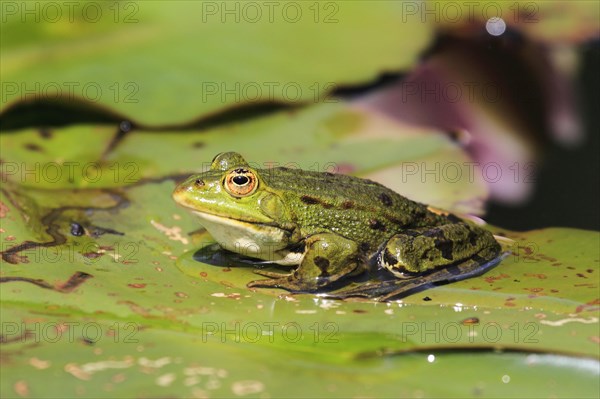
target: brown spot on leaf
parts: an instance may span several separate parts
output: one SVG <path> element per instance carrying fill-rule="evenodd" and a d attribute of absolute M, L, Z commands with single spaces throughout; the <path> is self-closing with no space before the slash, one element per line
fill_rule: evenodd
<path fill-rule="evenodd" d="M 127 285 L 129 286 L 127 287 L 139 289 L 144 288 L 148 285 L 144 283 L 131 283 Z"/>
<path fill-rule="evenodd" d="M 89 252 L 87 253 L 83 253 L 82 255 L 87 258 L 90 259 L 95 259 L 100 257 L 103 256 L 103 253 L 93 252 Z"/>
<path fill-rule="evenodd" d="M 544 274 L 526 273 L 523 275 L 527 277 L 532 277 L 540 279 L 545 279 L 548 277 Z"/>
<path fill-rule="evenodd" d="M 137 314 L 141 315 L 145 317 L 149 317 L 151 315 L 150 313 L 150 309 L 145 308 L 132 301 L 126 300 L 122 300 L 124 301 L 117 301 L 117 304 L 123 304 L 129 307 L 130 310 Z"/>
<path fill-rule="evenodd" d="M 9 210 L 8 206 L 1 201 L 0 202 L 0 218 L 5 218 L 7 215 L 9 211 Z"/>
<path fill-rule="evenodd" d="M 510 276 L 504 273 L 497 276 L 490 276 L 485 278 L 485 281 L 488 283 L 492 283 L 495 281 L 500 280 L 506 278 L 510 278 Z"/>
<path fill-rule="evenodd" d="M 49 129 L 45 128 L 41 128 L 38 132 L 39 136 L 45 139 L 49 139 L 52 137 L 52 133 Z"/>
<path fill-rule="evenodd" d="M 479 318 L 475 317 L 470 317 L 461 321 L 461 324 L 464 325 L 472 325 L 479 324 L 480 321 Z"/>
<path fill-rule="evenodd" d="M 40 146 L 34 143 L 28 143 L 23 146 L 28 150 L 38 152 L 44 152 L 43 148 Z"/>
<path fill-rule="evenodd" d="M 534 293 L 540 292 L 544 290 L 545 289 L 540 287 L 536 287 L 534 288 L 529 288 L 525 290 L 527 290 Z"/>
<path fill-rule="evenodd" d="M 19 380 L 14 383 L 14 387 L 13 387 L 16 394 L 21 397 L 29 397 L 30 392 L 29 389 L 27 382 L 23 380 Z"/>
<path fill-rule="evenodd" d="M 233 283 L 225 280 L 220 280 L 219 283 L 225 286 L 230 288 L 234 288 L 236 286 Z"/>

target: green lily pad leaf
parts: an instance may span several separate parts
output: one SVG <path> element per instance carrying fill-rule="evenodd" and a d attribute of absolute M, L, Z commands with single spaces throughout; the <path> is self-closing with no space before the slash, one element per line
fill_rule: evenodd
<path fill-rule="evenodd" d="M 244 284 L 256 278 L 251 268 L 204 264 L 194 260 L 193 254 L 208 242 L 206 236 L 187 234 L 199 228 L 197 222 L 170 200 L 173 180 L 145 181 L 121 188 L 47 189 L 8 185 L 2 192 L 2 239 L 5 258 L 1 270 L 3 366 L 2 396 L 177 396 L 286 395 L 290 380 L 301 374 L 298 393 L 311 398 L 332 392 L 342 398 L 354 393 L 382 396 L 396 395 L 400 385 L 407 395 L 464 396 L 475 392 L 491 396 L 535 391 L 547 396 L 594 396 L 597 387 L 598 367 L 598 233 L 567 229 L 549 229 L 517 233 L 494 230 L 512 240 L 513 255 L 483 276 L 435 288 L 389 303 L 326 300 L 313 295 L 293 295 L 277 290 L 249 290 Z M 23 209 L 37 203 L 37 214 L 25 220 Z M 26 239 L 35 242 L 20 251 L 10 250 Z M 439 383 L 430 385 L 431 370 L 439 370 Z"/>
<path fill-rule="evenodd" d="M 277 397 L 289 394 L 289 380 L 300 381 L 297 394 L 307 397 L 366 395 L 397 396 L 399 391 L 414 396 L 514 395 L 525 391 L 550 396 L 594 396 L 598 382 L 598 233 L 565 229 L 549 229 L 518 233 L 490 227 L 513 253 L 498 266 L 482 276 L 430 289 L 396 301 L 381 304 L 368 300 L 332 300 L 313 295 L 293 295 L 277 289 L 248 289 L 245 284 L 257 278 L 252 265 L 202 263 L 197 251 L 212 242 L 192 216 L 174 204 L 170 195 L 178 178 L 203 169 L 218 151 L 239 150 L 252 162 L 349 173 L 376 178 L 408 196 L 437 205 L 446 204 L 460 209 L 483 193 L 475 181 L 457 182 L 445 176 L 437 183 L 423 183 L 411 173 L 405 182 L 400 171 L 468 161 L 462 149 L 439 133 L 401 125 L 375 112 L 340 103 L 314 106 L 294 112 L 280 112 L 243 124 L 224 125 L 203 131 L 129 132 L 116 144 L 111 129 L 77 126 L 49 131 L 25 130 L 1 135 L 3 188 L 0 194 L 2 265 L 0 269 L 2 396 L 84 396 L 205 397 L 220 396 Z M 103 172 L 123 171 L 113 166 L 133 162 L 138 171 L 131 182 L 109 176 L 94 181 L 88 176 L 51 181 L 38 172 L 51 163 L 64 166 L 65 162 L 99 163 Z M 21 165 L 32 173 L 22 175 L 8 168 Z M 93 146 L 80 146 L 82 134 L 88 137 Z M 441 376 L 430 385 L 432 371 Z"/>
<path fill-rule="evenodd" d="M 78 4 L 71 9 L 56 2 L 37 2 L 30 17 L 24 17 L 25 3 L 15 3 L 6 9 L 2 26 L 3 94 L 1 101 L 2 112 L 19 101 L 84 101 L 126 116 L 134 121 L 148 125 L 182 124 L 233 105 L 257 101 L 314 102 L 340 85 L 364 84 L 373 80 L 382 72 L 403 70 L 414 63 L 417 55 L 431 39 L 433 29 L 417 20 L 403 20 L 403 6 L 393 2 L 329 2 L 237 3 L 172 1 L 168 7 L 156 2 L 142 2 Z"/>

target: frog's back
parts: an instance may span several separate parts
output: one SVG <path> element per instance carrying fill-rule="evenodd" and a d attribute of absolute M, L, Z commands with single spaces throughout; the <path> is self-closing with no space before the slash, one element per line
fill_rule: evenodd
<path fill-rule="evenodd" d="M 437 217 L 427 210 L 426 206 L 408 199 L 378 183 L 368 180 L 346 175 L 281 168 L 275 168 L 258 171 L 269 187 L 282 193 L 295 218 L 308 230 L 328 229 L 345 236 L 363 240 L 384 238 L 404 229 L 433 223 L 428 219 Z"/>

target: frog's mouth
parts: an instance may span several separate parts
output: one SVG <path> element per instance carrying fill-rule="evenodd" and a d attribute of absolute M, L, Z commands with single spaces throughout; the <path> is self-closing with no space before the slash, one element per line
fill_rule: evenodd
<path fill-rule="evenodd" d="M 185 190 L 181 190 L 177 187 L 172 195 L 173 198 L 177 204 L 198 216 L 202 220 L 206 220 L 224 224 L 225 225 L 235 225 L 235 224 L 247 226 L 251 229 L 251 225 L 269 227 L 276 229 L 284 230 L 275 223 L 266 218 L 262 221 L 245 220 L 240 218 L 241 217 L 233 218 L 227 216 L 205 211 L 199 211 L 197 205 L 187 199 L 185 194 Z"/>

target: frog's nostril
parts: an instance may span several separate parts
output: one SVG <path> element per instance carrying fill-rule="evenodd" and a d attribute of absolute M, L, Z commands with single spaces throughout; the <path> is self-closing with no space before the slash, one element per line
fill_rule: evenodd
<path fill-rule="evenodd" d="M 194 183 L 196 187 L 201 187 L 205 185 L 204 181 L 200 179 L 196 179 Z"/>

